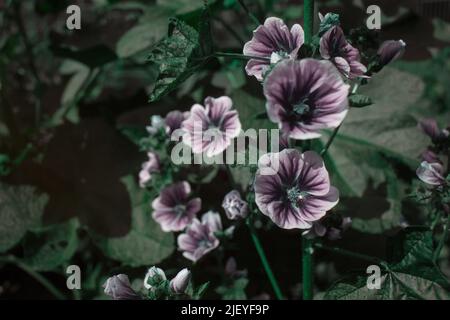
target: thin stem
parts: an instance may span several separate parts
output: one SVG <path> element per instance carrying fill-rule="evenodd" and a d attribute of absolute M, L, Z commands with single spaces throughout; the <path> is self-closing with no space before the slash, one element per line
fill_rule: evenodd
<path fill-rule="evenodd" d="M 65 300 L 66 296 L 51 283 L 47 279 L 37 272 L 31 269 L 30 267 L 13 256 L 9 255 L 9 256 L 0 257 L 0 262 L 3 262 L 12 264 L 19 268 L 33 278 L 49 291 L 56 299 L 61 300 Z"/>
<path fill-rule="evenodd" d="M 37 99 L 35 107 L 35 118 L 36 126 L 38 126 L 40 121 L 41 113 L 41 101 L 40 101 L 42 93 L 42 84 L 35 61 L 35 57 L 33 52 L 33 48 L 31 44 L 22 18 L 21 11 L 21 6 L 19 1 L 15 1 L 13 6 L 14 12 L 14 18 L 16 22 L 17 26 L 25 48 L 25 52 L 27 56 L 29 66 L 32 74 L 36 83 L 35 91 L 36 93 Z"/>
<path fill-rule="evenodd" d="M 385 268 L 387 268 L 387 262 L 381 259 L 374 257 L 358 253 L 344 249 L 335 247 L 329 247 L 320 243 L 316 243 L 313 245 L 317 248 L 331 252 L 341 255 L 349 257 L 367 261 L 373 263 L 379 264 Z"/>
<path fill-rule="evenodd" d="M 246 5 L 243 0 L 238 0 L 239 3 L 248 16 L 249 16 L 256 25 L 258 25 L 262 24 L 256 16 L 252 13 L 250 11 Z"/>
<path fill-rule="evenodd" d="M 283 296 L 278 284 L 278 283 L 274 275 L 267 259 L 263 248 L 258 237 L 254 228 L 249 219 L 247 219 L 246 223 L 248 227 L 253 241 L 258 254 L 261 260 L 264 269 L 268 277 L 273 289 L 275 293 L 275 295 L 278 300 L 282 300 Z"/>
<path fill-rule="evenodd" d="M 443 230 L 443 233 L 436 249 L 433 255 L 433 260 L 437 265 L 437 262 L 440 256 L 441 251 L 444 246 L 447 239 L 450 225 L 450 214 L 447 218 L 447 220 Z"/>
<path fill-rule="evenodd" d="M 314 0 L 304 0 L 304 22 L 305 42 L 306 44 L 310 44 L 312 40 L 312 36 L 314 32 L 313 30 L 314 24 Z"/>
<path fill-rule="evenodd" d="M 340 124 L 339 126 L 335 128 L 331 136 L 327 142 L 324 148 L 321 150 L 320 155 L 323 156 L 327 151 L 331 145 L 335 138 L 341 126 Z"/>
<path fill-rule="evenodd" d="M 303 300 L 313 300 L 313 240 L 302 237 L 302 276 Z"/>
<path fill-rule="evenodd" d="M 222 18 L 218 17 L 214 17 L 214 20 L 218 21 L 222 26 L 225 30 L 226 30 L 234 37 L 236 41 L 238 41 L 241 46 L 242 46 L 245 44 L 245 40 L 232 28 L 231 28 L 227 22 L 225 22 Z"/>
<path fill-rule="evenodd" d="M 248 60 L 253 59 L 265 61 L 270 61 L 270 58 L 254 56 L 246 55 L 235 53 L 217 52 L 216 51 L 213 55 L 213 56 L 218 57 L 225 57 L 243 60 Z"/>

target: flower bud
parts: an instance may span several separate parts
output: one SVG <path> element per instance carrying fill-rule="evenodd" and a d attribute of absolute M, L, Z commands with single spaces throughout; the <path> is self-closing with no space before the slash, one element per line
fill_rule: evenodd
<path fill-rule="evenodd" d="M 173 292 L 177 294 L 184 294 L 189 284 L 191 277 L 191 273 L 187 268 L 183 268 L 170 282 L 170 288 Z"/>
<path fill-rule="evenodd" d="M 139 300 L 140 296 L 132 289 L 128 276 L 124 274 L 118 274 L 120 275 L 115 275 L 107 279 L 107 280 L 103 286 L 105 294 L 111 297 L 115 300 Z"/>
<path fill-rule="evenodd" d="M 153 115 L 151 118 L 151 125 L 146 127 L 147 132 L 153 135 L 154 134 L 160 130 L 162 128 L 164 128 L 165 124 L 164 120 L 161 116 L 157 115 Z"/>
<path fill-rule="evenodd" d="M 396 41 L 394 40 L 390 40 L 382 43 L 377 53 L 378 53 L 379 57 L 379 61 L 382 66 L 384 66 L 392 62 L 397 59 L 403 54 L 405 50 L 406 44 L 404 41 L 400 40 Z"/>
<path fill-rule="evenodd" d="M 222 205 L 228 218 L 234 220 L 241 218 L 246 218 L 248 214 L 248 205 L 246 201 L 242 200 L 241 196 L 237 190 L 233 190 L 227 194 L 224 198 Z"/>
<path fill-rule="evenodd" d="M 439 163 L 429 163 L 425 161 L 423 161 L 420 165 L 418 169 L 416 171 L 417 176 L 424 182 L 430 185 L 437 186 L 441 185 L 445 183 L 445 178 L 443 177 L 444 171 L 443 166 Z"/>
<path fill-rule="evenodd" d="M 151 288 L 159 285 L 162 281 L 166 280 L 166 276 L 163 270 L 154 266 L 148 270 L 148 271 L 145 277 L 144 282 L 144 287 L 147 289 L 151 289 Z"/>

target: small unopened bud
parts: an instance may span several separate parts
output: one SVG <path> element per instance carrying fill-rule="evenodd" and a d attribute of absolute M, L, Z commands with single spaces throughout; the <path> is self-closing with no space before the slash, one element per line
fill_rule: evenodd
<path fill-rule="evenodd" d="M 404 53 L 406 45 L 406 43 L 402 40 L 394 41 L 396 40 L 390 40 L 383 42 L 378 51 L 380 65 L 384 66 L 392 62 L 397 59 Z"/>
<path fill-rule="evenodd" d="M 128 276 L 124 274 L 118 274 L 120 275 L 115 275 L 107 279 L 107 280 L 103 286 L 105 294 L 111 297 L 115 300 L 137 300 L 141 297 L 132 289 Z"/>
<path fill-rule="evenodd" d="M 151 288 L 159 285 L 162 281 L 166 280 L 166 276 L 163 270 L 154 266 L 148 270 L 148 271 L 145 277 L 144 282 L 144 287 L 147 289 L 151 289 Z"/>
<path fill-rule="evenodd" d="M 191 272 L 186 268 L 180 271 L 170 282 L 170 288 L 173 292 L 177 294 L 184 294 L 189 284 L 191 277 Z"/>

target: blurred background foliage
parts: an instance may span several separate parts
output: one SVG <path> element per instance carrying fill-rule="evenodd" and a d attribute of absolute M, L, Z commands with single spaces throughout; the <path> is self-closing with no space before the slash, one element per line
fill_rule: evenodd
<path fill-rule="evenodd" d="M 64 1 L 38 0 L 34 1 L 2 0 L 0 4 L 0 213 L 0 298 L 51 298 L 44 284 L 29 280 L 37 272 L 41 272 L 60 289 L 59 296 L 67 298 L 102 298 L 101 285 L 107 275 L 126 270 L 129 274 L 142 277 L 146 268 L 153 264 L 165 266 L 169 275 L 188 263 L 175 250 L 174 235 L 162 232 L 151 218 L 149 202 L 157 194 L 138 188 L 136 177 L 145 156 L 136 145 L 153 115 L 164 115 L 173 109 L 186 110 L 206 96 L 231 95 L 245 129 L 271 125 L 250 116 L 265 111 L 260 83 L 245 75 L 243 60 L 216 58 L 198 63 L 185 53 L 208 54 L 213 46 L 217 51 L 241 53 L 256 26 L 235 0 L 209 0 L 209 19 L 203 17 L 203 0 L 120 1 L 116 0 Z M 425 117 L 435 118 L 444 128 L 450 121 L 450 11 L 429 12 L 421 1 L 405 0 L 317 0 L 319 12 L 336 12 L 340 14 L 342 27 L 348 32 L 365 24 L 367 5 L 378 4 L 383 11 L 382 28 L 376 40 L 403 39 L 408 45 L 403 58 L 370 80 L 370 85 L 360 90 L 374 101 L 370 107 L 351 110 L 325 160 L 334 184 L 341 190 L 342 200 L 337 211 L 353 218 L 352 228 L 338 244 L 342 247 L 383 257 L 387 238 L 406 221 L 411 225 L 423 223 L 425 209 L 414 205 L 407 199 L 421 152 L 429 142 L 417 128 L 417 121 Z M 258 223 L 270 260 L 277 261 L 273 266 L 285 292 L 290 292 L 289 298 L 298 298 L 300 294 L 297 283 L 300 260 L 299 235 L 275 228 L 263 217 Z M 252 297 L 271 290 L 267 282 L 251 280 L 265 278 L 245 230 L 238 229 L 235 238 L 236 248 L 230 248 L 223 254 L 236 256 L 239 265 L 248 267 L 250 282 L 238 283 L 237 289 L 210 290 L 206 297 Z M 302 1 L 276 0 L 246 1 L 250 10 L 261 20 L 269 16 L 278 16 L 289 24 L 302 22 Z M 316 267 L 317 291 L 323 291 L 344 271 L 361 267 L 361 262 L 319 252 Z M 226 179 L 226 173 L 215 169 L 212 175 L 194 171 L 190 176 L 191 181 L 202 181 L 199 191 L 204 202 L 203 210 L 218 207 L 229 188 L 218 182 Z M 156 62 L 168 59 L 158 51 L 168 38 L 170 19 L 175 17 L 191 31 L 187 37 L 176 39 L 178 44 L 183 44 L 184 60 L 172 66 Z M 219 270 L 210 256 L 192 268 L 198 281 L 219 282 Z M 65 289 L 65 266 L 78 263 L 83 271 L 82 294 Z M 66 30 L 66 7 L 71 4 L 79 4 L 82 14 L 82 30 Z M 243 187 L 248 185 L 249 173 L 241 167 L 232 170 Z M 450 276 L 449 251 L 445 249 L 440 261 L 443 272 Z M 204 21 L 209 21 L 210 34 L 203 34 Z M 331 132 L 325 132 L 323 139 L 314 143 L 324 144 Z M 199 42 L 191 46 L 192 38 Z"/>

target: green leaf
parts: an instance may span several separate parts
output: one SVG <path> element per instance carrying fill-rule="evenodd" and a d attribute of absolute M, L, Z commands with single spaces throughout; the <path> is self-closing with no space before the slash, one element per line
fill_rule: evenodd
<path fill-rule="evenodd" d="M 148 60 L 158 64 L 160 73 L 154 89 L 150 96 L 150 101 L 155 101 L 177 88 L 182 82 L 188 78 L 195 72 L 199 70 L 206 62 L 210 53 L 201 51 L 199 40 L 200 37 L 197 31 L 182 21 L 177 19 L 171 19 L 169 25 L 169 36 L 159 42 L 151 52 Z"/>
<path fill-rule="evenodd" d="M 220 294 L 223 300 L 246 300 L 247 298 L 245 291 L 249 281 L 245 278 L 241 278 L 234 280 L 232 284 L 228 286 L 219 286 L 216 290 L 217 293 Z"/>
<path fill-rule="evenodd" d="M 259 129 L 276 129 L 277 125 L 269 120 L 268 117 L 264 118 L 260 116 L 265 110 L 265 101 L 246 92 L 242 90 L 235 90 L 231 95 L 231 99 L 233 100 L 233 104 L 234 108 L 238 111 L 240 121 L 242 125 L 243 130 L 252 129 L 258 130 Z"/>
<path fill-rule="evenodd" d="M 148 191 L 140 188 L 135 181 L 134 176 L 126 176 L 121 180 L 126 186 L 130 196 L 132 207 L 132 222 L 131 229 L 126 236 L 117 238 L 106 238 L 96 237 L 96 243 L 108 257 L 119 261 L 124 265 L 132 267 L 147 266 L 157 264 L 170 255 L 174 249 L 174 238 L 172 233 L 166 233 L 162 231 L 159 225 L 155 222 L 151 216 L 151 202 L 156 194 L 150 195 Z"/>
<path fill-rule="evenodd" d="M 51 271 L 69 261 L 75 253 L 78 247 L 78 241 L 77 230 L 79 225 L 77 220 L 73 219 L 63 224 L 57 224 L 29 234 L 25 238 L 24 245 L 24 262 L 35 270 L 38 271 Z"/>
<path fill-rule="evenodd" d="M 169 18 L 173 12 L 169 9 L 153 5 L 146 7 L 144 14 L 137 25 L 128 30 L 119 40 L 116 45 L 116 53 L 121 58 L 129 57 L 137 53 L 154 45 L 163 38 L 167 33 L 167 23 Z"/>
<path fill-rule="evenodd" d="M 38 195 L 34 187 L 28 186 L 10 186 L 0 182 L 0 252 L 4 252 L 13 247 L 20 241 L 28 230 L 38 225 L 48 199 L 48 195 Z"/>
<path fill-rule="evenodd" d="M 175 14 L 178 15 L 184 14 L 201 9 L 204 5 L 204 1 L 202 0 L 157 0 L 157 4 L 164 7 L 172 9 Z M 209 1 L 212 2 L 214 1 Z"/>
<path fill-rule="evenodd" d="M 351 109 L 339 132 L 338 138 L 379 151 L 385 154 L 396 158 L 415 169 L 418 163 L 418 157 L 428 144 L 428 139 L 417 127 L 417 119 L 410 112 L 410 107 L 419 101 L 423 93 L 424 85 L 421 79 L 411 74 L 386 67 L 370 81 L 369 85 L 360 88 L 360 94 L 377 98 L 371 108 Z"/>
<path fill-rule="evenodd" d="M 429 299 L 433 300 L 450 298 L 450 284 L 437 267 L 432 261 L 433 244 L 431 231 L 421 228 L 409 228 L 402 231 L 390 240 L 388 247 L 390 254 L 390 262 L 387 267 L 381 274 L 381 284 L 380 289 L 369 289 L 367 286 L 367 275 L 351 275 L 337 282 L 329 289 L 325 295 L 324 299 L 352 300 L 355 299 L 361 300 L 374 299 L 381 300 L 404 299 L 410 300 L 423 299 Z"/>
<path fill-rule="evenodd" d="M 417 128 L 418 119 L 411 112 L 411 108 L 421 99 L 424 87 L 422 80 L 412 74 L 387 67 L 371 79 L 369 85 L 361 87 L 361 95 L 377 97 L 373 104 L 370 108 L 354 108 L 350 110 L 325 158 L 326 164 L 332 175 L 332 181 L 338 183 L 343 196 L 362 196 L 372 182 L 375 187 L 386 181 L 386 163 L 381 156 L 393 158 L 415 170 L 419 163 L 419 156 L 429 143 L 429 139 Z M 321 141 L 324 145 L 333 132 L 327 129 Z"/>
<path fill-rule="evenodd" d="M 433 24 L 434 30 L 433 37 L 441 41 L 448 42 L 450 42 L 450 24 L 443 20 L 438 18 L 434 18 L 432 22 Z"/>
<path fill-rule="evenodd" d="M 387 189 L 387 199 L 389 203 L 389 209 L 378 217 L 369 219 L 364 219 L 357 217 L 359 216 L 358 212 L 355 212 L 355 216 L 352 220 L 352 228 L 359 231 L 372 234 L 379 234 L 400 226 L 401 220 L 402 202 L 401 204 L 402 196 L 402 192 L 400 184 L 393 170 L 386 163 L 386 170 L 384 170 L 386 179 Z"/>
<path fill-rule="evenodd" d="M 349 101 L 350 107 L 357 108 L 362 108 L 373 104 L 372 100 L 370 97 L 363 95 L 359 94 L 355 94 L 350 96 L 349 97 Z"/>
<path fill-rule="evenodd" d="M 145 129 L 144 127 L 135 125 L 125 125 L 118 128 L 121 133 L 126 137 L 133 143 L 138 146 L 140 146 L 140 141 L 141 143 L 142 138 L 148 137 L 148 133 Z"/>

